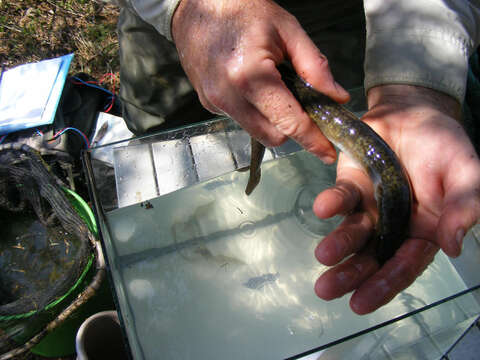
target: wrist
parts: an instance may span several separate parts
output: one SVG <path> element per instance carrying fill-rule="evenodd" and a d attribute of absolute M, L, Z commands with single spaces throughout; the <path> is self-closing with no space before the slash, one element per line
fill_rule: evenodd
<path fill-rule="evenodd" d="M 461 105 L 456 99 L 449 95 L 432 89 L 420 86 L 399 84 L 389 84 L 385 85 L 381 85 L 370 88 L 367 95 L 368 103 L 368 108 L 371 109 L 379 105 L 384 104 L 396 105 L 403 108 L 420 106 L 427 107 L 437 110 L 457 120 L 461 120 Z"/>
<path fill-rule="evenodd" d="M 192 13 L 192 9 L 193 5 L 192 5 L 190 0 L 179 0 L 175 11 L 172 16 L 171 23 L 171 29 L 172 39 L 174 43 L 177 43 L 177 38 L 186 31 L 183 28 L 183 24 L 187 22 L 187 23 L 193 21 Z"/>

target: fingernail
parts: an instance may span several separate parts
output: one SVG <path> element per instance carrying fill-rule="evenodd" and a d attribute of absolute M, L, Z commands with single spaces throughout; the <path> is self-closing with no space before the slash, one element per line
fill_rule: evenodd
<path fill-rule="evenodd" d="M 459 228 L 456 233 L 456 241 L 458 245 L 459 253 L 460 254 L 462 250 L 463 246 L 463 240 L 465 235 L 465 231 L 463 228 Z"/>

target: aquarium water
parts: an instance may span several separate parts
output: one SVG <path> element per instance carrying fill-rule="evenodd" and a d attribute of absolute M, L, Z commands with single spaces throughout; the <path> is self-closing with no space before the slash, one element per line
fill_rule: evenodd
<path fill-rule="evenodd" d="M 314 292 L 314 282 L 325 269 L 314 257 L 314 248 L 342 219 L 338 217 L 323 221 L 316 218 L 311 209 L 315 196 L 322 190 L 334 183 L 336 169 L 324 165 L 310 154 L 299 152 L 281 159 L 263 164 L 261 183 L 249 197 L 244 192 L 249 173 L 237 171 L 151 200 L 112 211 L 107 214 L 109 240 L 113 253 L 108 255 L 117 293 L 123 305 L 122 312 L 135 355 L 147 359 L 281 359 L 305 352 L 411 311 L 465 289 L 465 285 L 446 257 L 439 253 L 434 262 L 416 282 L 386 306 L 367 316 L 357 316 L 348 308 L 349 295 L 329 302 L 319 299 Z M 431 330 L 445 325 L 448 319 L 464 319 L 465 312 L 458 306 L 447 313 L 436 314 L 428 323 Z"/>

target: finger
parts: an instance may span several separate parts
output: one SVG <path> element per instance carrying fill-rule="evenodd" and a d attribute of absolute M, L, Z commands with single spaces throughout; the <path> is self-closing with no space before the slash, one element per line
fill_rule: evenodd
<path fill-rule="evenodd" d="M 328 218 L 340 214 L 348 214 L 360 205 L 374 218 L 376 207 L 373 195 L 373 189 L 371 181 L 365 172 L 353 161 L 343 153 L 340 153 L 337 169 L 337 178 L 335 186 L 324 191 L 314 200 L 313 209 L 314 213 L 320 218 Z"/>
<path fill-rule="evenodd" d="M 328 270 L 319 277 L 315 284 L 315 292 L 321 299 L 330 300 L 341 297 L 343 295 L 352 291 L 369 278 L 378 268 L 378 264 L 373 255 L 365 253 L 355 255 L 348 259 L 344 262 Z"/>
<path fill-rule="evenodd" d="M 237 94 L 231 89 L 222 89 L 214 87 L 209 87 L 204 90 L 199 91 L 199 98 L 203 106 L 208 110 L 214 113 L 229 116 L 241 125 L 243 129 L 247 131 L 250 135 L 260 141 L 263 145 L 268 147 L 280 145 L 286 141 L 287 137 L 283 134 L 272 124 L 251 104 L 242 97 Z"/>
<path fill-rule="evenodd" d="M 280 36 L 284 41 L 287 53 L 298 75 L 313 86 L 317 90 L 330 97 L 334 100 L 340 103 L 346 103 L 350 98 L 348 92 L 339 84 L 334 79 L 329 66 L 327 58 L 320 51 L 306 33 L 300 26 L 296 27 L 294 22 L 278 29 Z"/>
<path fill-rule="evenodd" d="M 408 287 L 426 268 L 433 260 L 439 248 L 431 242 L 421 239 L 408 239 L 397 251 L 394 257 L 387 261 L 381 269 L 366 280 L 351 285 L 357 288 L 350 300 L 350 305 L 353 311 L 358 314 L 366 314 L 372 312 L 391 301 L 398 293 Z"/>
<path fill-rule="evenodd" d="M 336 229 L 324 238 L 316 248 L 315 255 L 318 261 L 323 264 L 329 266 L 335 265 L 348 256 L 361 250 L 365 245 L 372 234 L 373 224 L 370 217 L 363 213 L 357 213 L 347 217 Z"/>
<path fill-rule="evenodd" d="M 339 214 L 347 214 L 355 209 L 359 204 L 361 200 L 361 194 L 359 188 L 354 184 L 348 181 L 338 180 L 334 186 L 325 190 L 316 197 L 313 206 L 313 210 L 317 217 L 324 219 L 332 217 Z"/>
<path fill-rule="evenodd" d="M 461 128 L 456 124 L 454 130 L 458 130 L 456 133 L 452 131 L 456 141 L 450 141 L 449 146 L 453 148 L 453 153 L 457 155 L 449 162 L 447 167 L 444 171 L 443 184 L 444 198 L 443 205 L 438 223 L 436 234 L 436 238 L 437 243 L 447 255 L 454 257 L 460 255 L 462 248 L 463 238 L 470 228 L 477 223 L 480 218 L 480 162 L 474 148 Z"/>
<path fill-rule="evenodd" d="M 240 99 L 234 109 L 232 109 L 228 115 L 240 124 L 244 130 L 248 132 L 251 136 L 255 138 L 266 147 L 279 146 L 287 140 L 287 136 L 283 134 L 272 124 L 252 105 L 243 99 Z"/>
<path fill-rule="evenodd" d="M 436 238 L 437 242 L 446 254 L 453 257 L 460 255 L 463 242 L 463 238 L 469 229 L 479 221 L 480 217 L 480 163 L 476 154 L 472 146 L 467 143 L 466 147 L 471 149 L 453 163 L 452 167 L 447 173 L 443 184 L 444 190 L 444 203 L 437 227 Z"/>
<path fill-rule="evenodd" d="M 242 71 L 236 71 L 230 74 L 231 80 L 236 86 L 241 95 L 249 102 L 281 133 L 295 140 L 304 148 L 308 151 L 316 155 L 325 162 L 330 164 L 334 162 L 336 157 L 336 153 L 332 144 L 325 138 L 320 130 L 305 112 L 283 82 L 274 61 L 270 59 L 265 59 L 259 63 L 246 64 Z"/>

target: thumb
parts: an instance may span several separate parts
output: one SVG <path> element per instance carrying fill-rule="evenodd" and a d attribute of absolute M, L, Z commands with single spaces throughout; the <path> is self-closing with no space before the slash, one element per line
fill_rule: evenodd
<path fill-rule="evenodd" d="M 461 196 L 457 196 L 453 199 L 447 202 L 440 217 L 437 229 L 436 236 L 438 244 L 447 255 L 453 257 L 459 256 L 461 252 L 463 243 L 463 239 L 469 229 L 477 223 L 480 218 L 480 200 L 478 192 L 475 195 L 470 192 Z"/>
<path fill-rule="evenodd" d="M 318 91 L 328 96 L 339 103 L 345 103 L 349 101 L 350 97 L 348 92 L 339 84 L 335 81 L 331 72 L 326 56 L 322 54 L 301 26 L 297 24 L 299 26 L 285 26 L 277 30 L 284 41 L 287 54 L 298 75 L 304 80 L 310 84 Z"/>

